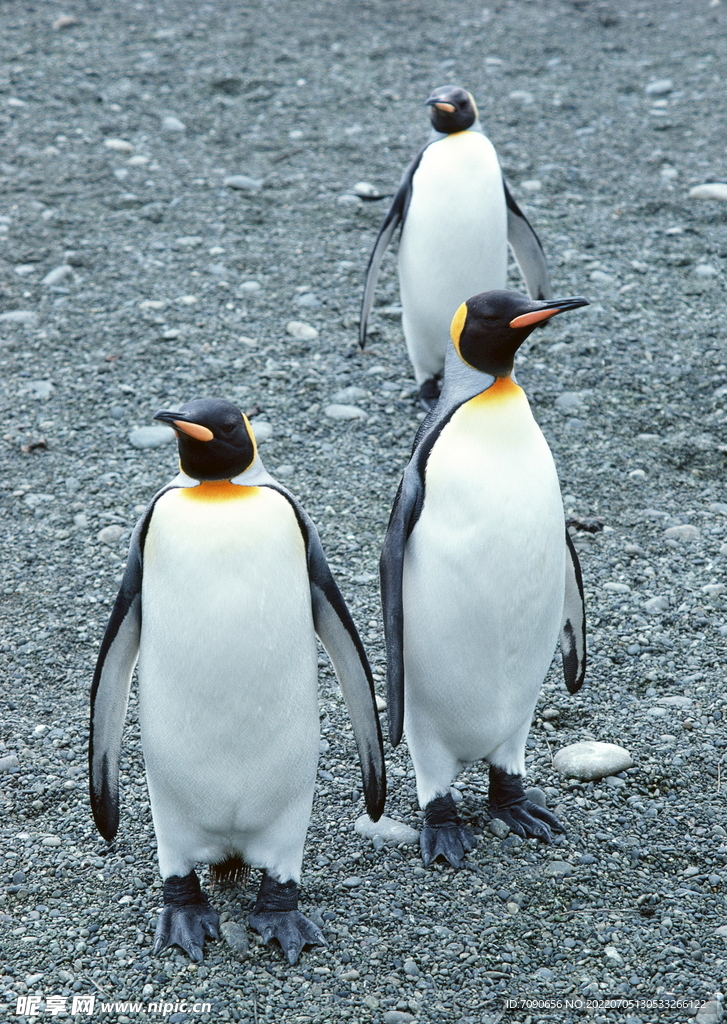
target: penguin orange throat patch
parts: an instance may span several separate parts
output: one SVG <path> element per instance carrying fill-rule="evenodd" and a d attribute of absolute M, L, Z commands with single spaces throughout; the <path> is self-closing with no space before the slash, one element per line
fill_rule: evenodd
<path fill-rule="evenodd" d="M 180 489 L 183 495 L 191 500 L 207 502 L 219 502 L 242 499 L 253 496 L 260 489 L 256 487 L 233 484 L 230 480 L 220 480 L 218 481 L 203 481 L 194 487 L 185 487 Z"/>
<path fill-rule="evenodd" d="M 508 401 L 523 394 L 522 389 L 509 377 L 497 377 L 494 384 L 470 400 L 477 403 L 494 403 Z"/>

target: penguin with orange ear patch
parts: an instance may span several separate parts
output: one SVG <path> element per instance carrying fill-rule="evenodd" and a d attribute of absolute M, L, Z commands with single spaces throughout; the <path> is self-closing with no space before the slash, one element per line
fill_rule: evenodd
<path fill-rule="evenodd" d="M 536 326 L 554 315 L 588 304 L 582 297 L 538 302 L 519 293 L 492 290 L 463 302 L 453 318 L 441 397 L 420 428 L 393 507 L 381 559 L 381 583 L 387 651 L 389 733 L 394 746 L 405 731 L 416 775 L 418 797 L 425 816 L 420 845 L 425 865 L 440 856 L 459 868 L 473 840 L 457 816 L 449 785 L 464 766 L 483 759 L 489 766 L 489 808 L 492 816 L 503 819 L 515 833 L 549 842 L 553 831 L 564 831 L 554 815 L 526 799 L 522 782 L 525 746 L 537 698 L 560 635 L 566 686 L 573 693 L 582 685 L 585 669 L 585 619 L 580 567 L 566 530 L 558 480 L 552 455 L 512 371 L 515 352 Z"/>
<path fill-rule="evenodd" d="M 432 128 L 428 141 L 406 169 L 374 245 L 368 264 L 361 310 L 359 340 L 363 348 L 382 257 L 397 228 L 401 227 L 398 260 L 403 332 L 424 407 L 429 409 L 437 400 L 452 313 L 469 295 L 506 286 L 509 242 L 533 299 L 549 299 L 552 293 L 546 260 L 539 239 L 507 187 L 494 147 L 483 132 L 473 95 L 458 86 L 443 86 L 435 89 L 427 100 Z"/>
<path fill-rule="evenodd" d="M 124 577 L 102 644 L 93 681 L 89 756 L 92 811 L 99 831 L 110 842 L 116 833 L 119 819 L 119 753 L 131 678 L 138 658 L 140 730 L 165 899 L 157 926 L 154 952 L 176 943 L 194 960 L 201 960 L 205 939 L 218 936 L 218 916 L 201 890 L 194 868 L 197 862 L 210 864 L 217 876 L 233 875 L 254 867 L 264 871 L 257 901 L 248 921 L 267 941 L 277 940 L 289 962 L 294 963 L 304 945 L 326 943 L 320 930 L 297 910 L 303 848 L 313 800 L 319 745 L 316 633 L 328 650 L 343 691 L 358 747 L 367 809 L 374 820 L 381 816 L 386 795 L 382 742 L 370 669 L 357 631 L 327 564 L 315 527 L 297 500 L 267 473 L 259 458 L 251 425 L 235 406 L 219 400 L 199 400 L 154 417 L 174 427 L 178 437 L 181 473 L 155 496 L 134 530 Z"/>

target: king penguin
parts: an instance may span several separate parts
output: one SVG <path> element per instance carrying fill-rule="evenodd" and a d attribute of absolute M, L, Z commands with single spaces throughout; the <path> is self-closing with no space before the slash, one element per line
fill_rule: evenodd
<path fill-rule="evenodd" d="M 303 849 L 313 800 L 319 747 L 316 632 L 328 651 L 342 687 L 357 744 L 368 813 L 377 820 L 386 800 L 383 748 L 370 668 L 360 638 L 326 561 L 316 529 L 299 502 L 264 470 L 249 421 L 234 405 L 215 399 L 189 401 L 178 411 L 161 411 L 155 418 L 174 427 L 178 438 L 180 474 L 155 495 L 134 530 L 124 577 L 101 646 L 92 686 L 89 760 L 92 811 L 99 831 L 109 842 L 117 832 L 119 816 L 119 754 L 131 679 L 138 657 L 139 709 L 142 743 L 165 902 L 156 929 L 154 952 L 176 943 L 194 960 L 201 960 L 205 939 L 218 937 L 218 916 L 201 890 L 194 865 L 207 862 L 220 877 L 256 867 L 264 872 L 250 924 L 268 942 L 275 938 L 292 964 L 305 944 L 326 944 L 320 929 L 297 910 Z"/>
<path fill-rule="evenodd" d="M 360 318 L 359 343 L 364 348 L 368 321 L 383 255 L 397 227 L 401 226 L 398 263 L 403 333 L 424 408 L 429 409 L 436 403 L 452 313 L 467 297 L 486 290 L 506 288 L 508 248 L 510 242 L 531 298 L 546 299 L 552 297 L 550 277 L 540 241 L 506 185 L 492 142 L 484 135 L 473 96 L 462 88 L 447 85 L 435 89 L 426 102 L 431 109 L 432 130 L 427 144 L 418 152 L 406 170 L 376 239 L 368 264 Z"/>
<path fill-rule="evenodd" d="M 523 786 L 524 751 L 535 705 L 559 636 L 567 690 L 576 693 L 584 680 L 586 654 L 585 617 L 580 567 L 565 525 L 558 479 L 551 452 L 513 375 L 514 353 L 537 325 L 557 314 L 589 304 L 582 297 L 538 302 L 518 293 L 495 290 L 468 299 L 454 314 L 440 400 L 421 424 L 393 506 L 380 564 L 387 657 L 388 715 L 391 744 L 397 745 L 404 729 L 416 774 L 418 800 L 425 815 L 420 847 L 425 865 L 440 855 L 458 868 L 474 841 L 457 816 L 449 787 L 462 767 L 482 759 L 489 764 L 489 809 L 492 816 L 503 819 L 516 834 L 551 842 L 551 830 L 565 831 L 553 814 L 527 800 Z"/>

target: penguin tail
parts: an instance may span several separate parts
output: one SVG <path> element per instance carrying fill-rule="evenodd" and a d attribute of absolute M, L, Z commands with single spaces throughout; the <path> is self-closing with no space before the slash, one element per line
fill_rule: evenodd
<path fill-rule="evenodd" d="M 210 881 L 212 885 L 222 885 L 247 884 L 251 869 L 250 865 L 246 864 L 239 855 L 231 855 L 219 863 L 210 865 Z"/>

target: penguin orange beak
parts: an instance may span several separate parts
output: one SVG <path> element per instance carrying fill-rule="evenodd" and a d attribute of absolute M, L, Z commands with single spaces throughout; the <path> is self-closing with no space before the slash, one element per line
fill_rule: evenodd
<path fill-rule="evenodd" d="M 154 420 L 159 420 L 170 425 L 176 430 L 189 436 L 197 440 L 205 442 L 210 441 L 214 438 L 213 432 L 208 428 L 200 424 L 184 419 L 182 414 L 177 412 L 161 411 L 154 416 Z"/>
<path fill-rule="evenodd" d="M 583 297 L 573 297 L 540 303 L 537 309 L 514 318 L 509 324 L 511 328 L 516 329 L 536 324 L 556 315 L 561 312 L 581 307 L 591 303 Z"/>
<path fill-rule="evenodd" d="M 445 102 L 436 102 L 432 104 L 436 109 L 445 112 L 450 113 L 454 113 L 456 108 L 453 104 Z"/>

